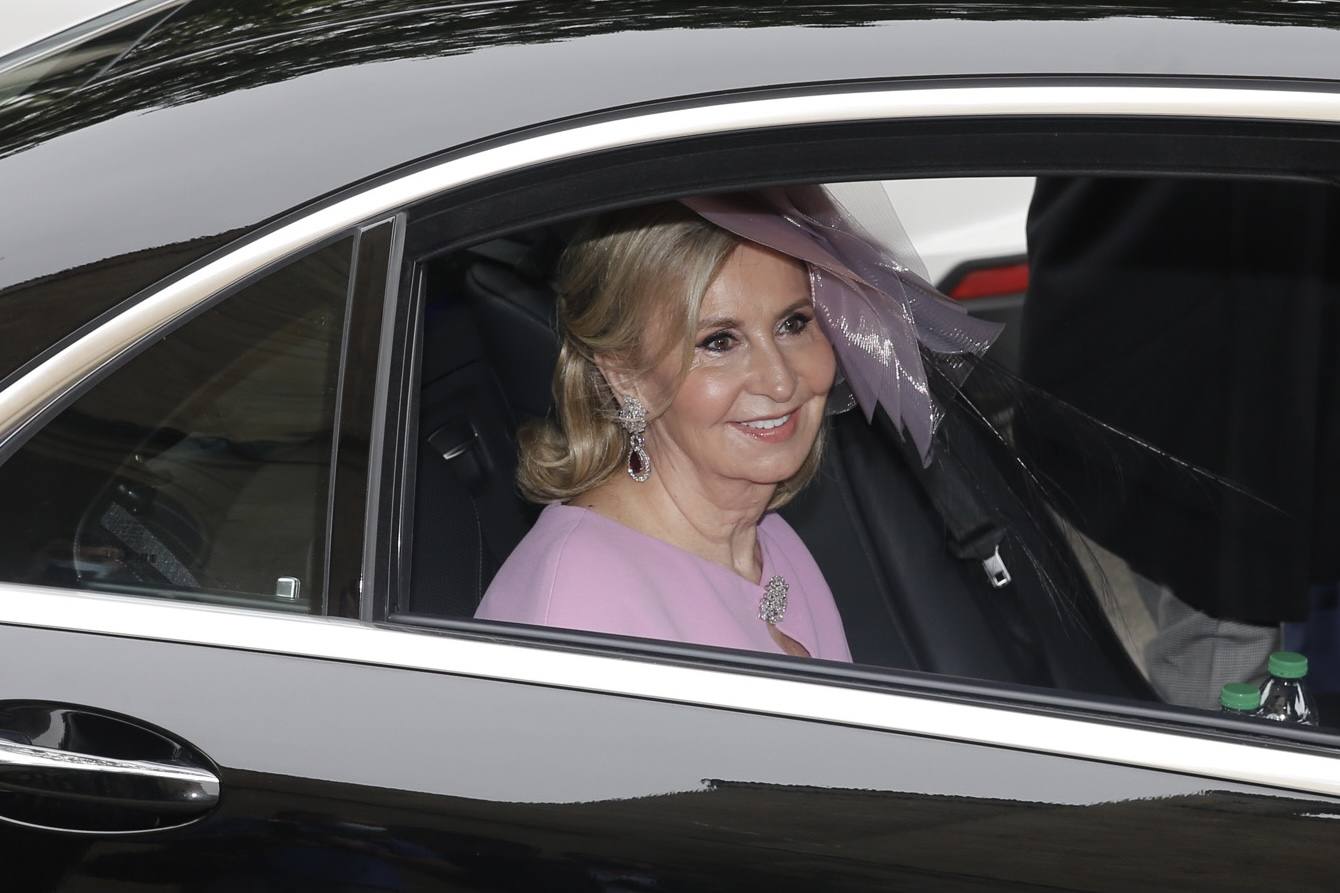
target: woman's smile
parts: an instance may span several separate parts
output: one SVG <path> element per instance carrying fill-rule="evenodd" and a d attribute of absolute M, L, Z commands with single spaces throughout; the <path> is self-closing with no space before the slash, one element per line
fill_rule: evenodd
<path fill-rule="evenodd" d="M 775 443 L 789 440 L 797 430 L 797 413 L 793 411 L 782 415 L 773 417 L 730 423 L 735 429 L 756 440 Z"/>

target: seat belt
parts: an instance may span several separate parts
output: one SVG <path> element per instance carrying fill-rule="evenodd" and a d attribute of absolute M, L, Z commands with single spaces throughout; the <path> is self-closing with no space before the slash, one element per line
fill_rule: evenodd
<path fill-rule="evenodd" d="M 934 462 L 928 467 L 924 466 L 919 455 L 906 438 L 897 437 L 912 472 L 945 524 L 949 549 L 955 557 L 980 563 L 992 588 L 999 589 L 1009 585 L 1013 580 L 999 551 L 1007 530 L 996 516 L 983 505 L 972 485 L 966 468 L 943 447 L 944 435 L 941 430 L 934 435 L 943 460 Z"/>

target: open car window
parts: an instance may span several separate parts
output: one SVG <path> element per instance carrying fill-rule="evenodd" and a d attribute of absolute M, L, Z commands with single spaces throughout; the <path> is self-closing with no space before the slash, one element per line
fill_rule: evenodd
<path fill-rule="evenodd" d="M 1050 176 L 886 181 L 884 186 L 937 287 L 968 314 L 1005 326 L 989 355 L 963 388 L 972 410 L 952 413 L 940 429 L 952 458 L 938 474 L 916 467 L 891 421 L 848 412 L 830 419 L 830 446 L 815 482 L 781 513 L 814 555 L 837 604 L 857 664 L 1212 710 L 1223 682 L 1261 682 L 1273 650 L 1313 651 L 1312 691 L 1323 717 L 1340 680 L 1331 681 L 1322 638 L 1336 578 L 1330 462 L 1338 403 L 1331 357 L 1340 281 L 1328 245 L 1340 220 L 1337 190 L 1329 184 L 1223 178 Z M 520 497 L 515 484 L 518 426 L 553 416 L 556 269 L 582 219 L 564 219 L 424 258 L 419 264 L 420 348 L 408 571 L 393 609 L 399 620 L 471 621 L 495 574 L 532 527 L 542 507 Z M 1007 570 L 1008 584 L 992 579 L 993 552 Z"/>

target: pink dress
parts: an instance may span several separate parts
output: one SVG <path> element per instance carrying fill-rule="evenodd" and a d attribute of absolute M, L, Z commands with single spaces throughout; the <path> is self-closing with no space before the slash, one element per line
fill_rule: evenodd
<path fill-rule="evenodd" d="M 729 569 L 630 528 L 589 509 L 556 504 L 544 508 L 536 524 L 501 567 L 476 612 L 478 618 L 784 654 L 758 615 L 765 585 L 747 581 Z M 832 595 L 816 563 L 794 530 L 777 514 L 767 514 L 758 526 L 763 582 L 778 574 L 789 584 L 788 607 L 777 628 L 806 649 L 816 659 L 851 661 L 843 626 Z"/>

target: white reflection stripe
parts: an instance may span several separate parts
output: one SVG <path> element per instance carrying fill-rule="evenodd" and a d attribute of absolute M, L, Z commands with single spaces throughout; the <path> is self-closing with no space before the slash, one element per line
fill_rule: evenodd
<path fill-rule="evenodd" d="M 73 24 L 62 30 L 43 36 L 4 55 L 0 55 L 0 76 L 18 67 L 33 63 L 81 44 L 90 42 L 97 37 L 130 24 L 137 20 L 165 11 L 169 7 L 182 5 L 187 0 L 140 0 Z"/>
<path fill-rule="evenodd" d="M 1228 781 L 1340 796 L 1340 759 L 1288 749 L 1195 737 L 1191 734 L 1111 725 L 1098 721 L 1023 713 L 1006 709 L 845 687 L 833 682 L 811 682 L 494 642 L 454 638 L 420 631 L 367 626 L 353 621 L 270 614 L 254 611 L 4 584 L 0 586 L 0 624 L 178 642 L 418 670 L 745 711 L 1108 762 Z M 16 678 L 9 680 L 5 697 L 22 697 Z"/>
<path fill-rule="evenodd" d="M 890 89 L 721 102 L 689 108 L 638 114 L 520 140 L 434 165 L 350 197 L 260 237 L 148 297 L 48 359 L 0 393 L 0 444 L 49 402 L 126 349 L 164 327 L 202 301 L 260 269 L 326 237 L 453 187 L 545 162 L 655 141 L 771 127 L 887 119 L 916 119 L 973 116 L 1161 116 L 1340 123 L 1340 93 L 1234 88 L 1076 85 Z"/>
<path fill-rule="evenodd" d="M 0 738 L 0 766 L 17 767 L 21 770 L 82 772 L 92 774 L 131 775 L 146 779 L 198 783 L 204 792 L 217 796 L 218 780 L 210 771 L 183 765 L 136 760 L 106 758 L 74 751 L 38 746 L 26 745 Z"/>

